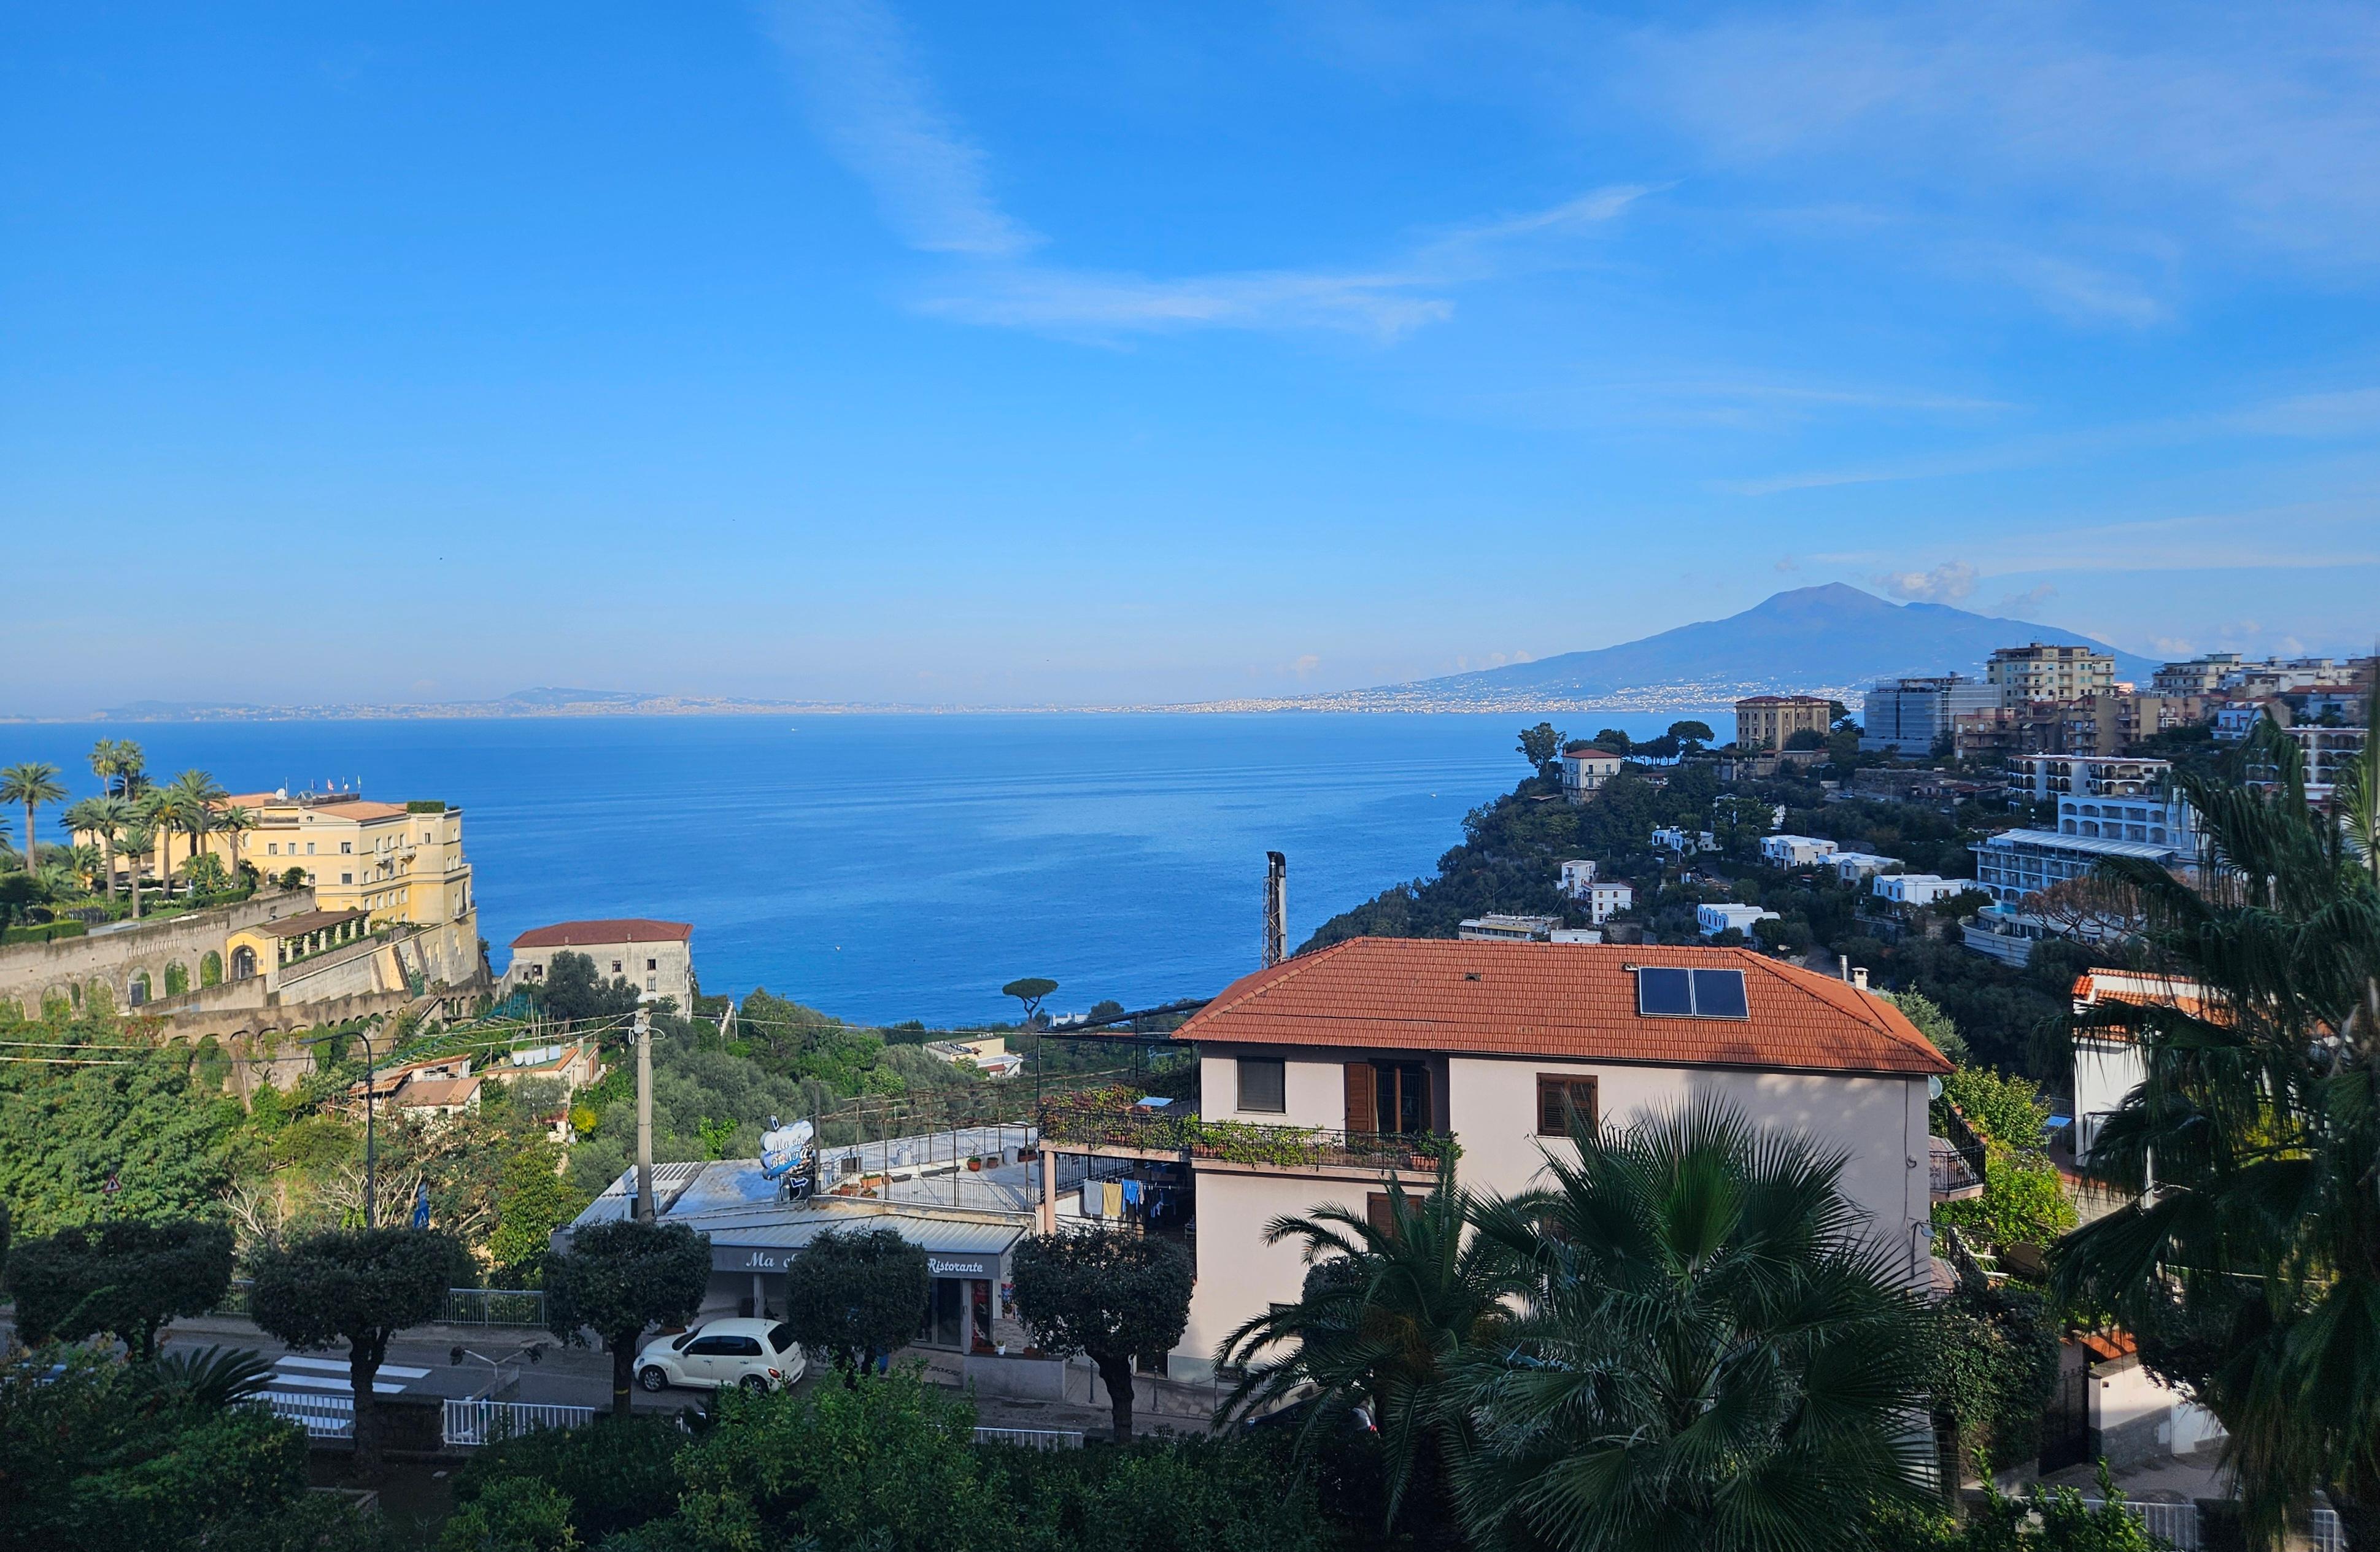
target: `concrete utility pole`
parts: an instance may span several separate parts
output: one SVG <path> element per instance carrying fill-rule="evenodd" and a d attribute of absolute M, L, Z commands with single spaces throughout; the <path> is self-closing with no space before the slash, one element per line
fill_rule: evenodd
<path fill-rule="evenodd" d="M 648 1011 L 641 1007 L 636 1012 L 631 1037 L 637 1052 L 637 1195 L 635 1217 L 641 1221 L 651 1223 L 656 1218 L 652 1164 L 651 1034 Z"/>

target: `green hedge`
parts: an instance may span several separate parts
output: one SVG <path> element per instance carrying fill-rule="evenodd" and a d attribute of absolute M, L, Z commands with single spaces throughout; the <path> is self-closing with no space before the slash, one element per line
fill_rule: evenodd
<path fill-rule="evenodd" d="M 447 810 L 448 806 L 443 800 L 415 800 L 406 803 L 406 811 L 409 814 L 442 814 Z"/>
<path fill-rule="evenodd" d="M 9 944 L 53 941 L 84 936 L 88 930 L 87 924 L 78 920 L 67 920 L 45 924 L 11 927 L 0 931 L 0 943 Z"/>

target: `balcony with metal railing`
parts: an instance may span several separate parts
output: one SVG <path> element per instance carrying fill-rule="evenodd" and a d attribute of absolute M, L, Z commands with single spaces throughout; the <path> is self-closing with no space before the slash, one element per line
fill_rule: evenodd
<path fill-rule="evenodd" d="M 1977 1197 L 1985 1191 L 1985 1146 L 1955 1107 L 1945 1100 L 1937 1102 L 1933 1111 L 1934 1133 L 1928 1136 L 1929 1190 L 1932 1202 L 1940 1203 Z"/>
<path fill-rule="evenodd" d="M 1207 1119 L 1174 1104 L 1156 1106 L 1139 1104 L 1129 1090 L 1107 1090 L 1051 1097 L 1038 1108 L 1038 1134 L 1044 1146 L 1143 1157 L 1158 1157 L 1294 1170 L 1333 1168 L 1381 1170 L 1430 1171 L 1457 1147 L 1449 1134 L 1363 1132 Z"/>

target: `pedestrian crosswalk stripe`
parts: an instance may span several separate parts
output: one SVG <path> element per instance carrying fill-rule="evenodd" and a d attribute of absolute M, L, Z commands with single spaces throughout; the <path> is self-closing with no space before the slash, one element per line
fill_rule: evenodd
<path fill-rule="evenodd" d="M 294 1387 L 308 1389 L 352 1393 L 352 1385 L 347 1379 L 301 1374 L 276 1374 L 271 1383 L 277 1387 Z M 402 1393 L 405 1388 L 403 1384 L 374 1382 L 373 1393 L 384 1395 Z"/>
<path fill-rule="evenodd" d="M 314 1358 L 294 1354 L 285 1354 L 276 1361 L 277 1368 L 316 1370 L 344 1375 L 350 1372 L 349 1364 L 343 1361 Z M 406 1379 L 425 1378 L 431 1371 L 425 1368 L 383 1364 L 377 1371 L 378 1376 Z"/>

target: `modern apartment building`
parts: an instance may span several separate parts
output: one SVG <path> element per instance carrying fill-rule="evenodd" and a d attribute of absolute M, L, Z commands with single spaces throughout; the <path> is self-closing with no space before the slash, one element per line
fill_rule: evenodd
<path fill-rule="evenodd" d="M 1589 801 L 1601 787 L 1619 773 L 1622 764 L 1621 757 L 1600 748 L 1587 747 L 1562 752 L 1560 761 L 1564 799 L 1575 805 Z"/>
<path fill-rule="evenodd" d="M 586 955 L 594 961 L 597 977 L 606 983 L 621 977 L 652 999 L 672 999 L 682 1014 L 692 1009 L 694 988 L 690 944 L 693 928 L 690 924 L 638 918 L 568 921 L 523 932 L 512 941 L 512 959 L 504 977 L 504 988 L 542 983 L 556 954 L 566 952 Z"/>
<path fill-rule="evenodd" d="M 2082 833 L 2080 809 L 2106 806 L 2077 803 L 2076 831 L 2059 831 L 2012 829 L 1971 846 L 1976 859 L 1976 884 L 2002 903 L 2014 904 L 2056 884 L 2088 875 L 2106 858 L 2120 856 L 2147 860 L 2173 871 L 2188 874 L 2197 867 L 2196 845 L 2188 833 L 2164 821 L 2168 816 L 2162 806 L 2120 805 L 2123 809 L 2141 808 L 2142 818 L 2093 818 L 2088 821 L 2102 828 L 2098 835 Z M 2143 840 L 2128 838 L 2135 827 L 2143 832 Z M 2109 829 L 2125 831 L 2123 836 L 2108 832 Z M 2159 817 L 2155 823 L 2145 817 L 2153 813 Z"/>
<path fill-rule="evenodd" d="M 2086 647 L 2036 643 L 1994 650 L 1986 668 L 1986 680 L 1998 693 L 2000 705 L 2010 707 L 2034 701 L 2075 701 L 2090 696 L 2113 693 L 2115 686 L 2113 658 Z"/>
<path fill-rule="evenodd" d="M 2068 796 L 2089 797 L 2161 798 L 2170 784 L 2170 762 L 2165 759 L 2081 755 L 2035 754 L 2010 757 L 2007 765 L 2010 794 L 2042 804 Z"/>
<path fill-rule="evenodd" d="M 1999 703 L 1999 691 L 1993 685 L 1957 674 L 1904 678 L 1881 681 L 1867 692 L 1863 707 L 1862 750 L 1923 756 L 1934 750 L 1940 740 L 1951 736 L 1958 715 L 1995 709 Z"/>
<path fill-rule="evenodd" d="M 2206 654 L 2189 661 L 2165 663 L 2153 674 L 2150 692 L 2158 696 L 2217 696 L 2242 667 L 2241 654 L 2218 652 Z"/>
<path fill-rule="evenodd" d="M 1173 1376 L 1205 1377 L 1219 1342 L 1250 1317 L 1298 1297 L 1307 1268 L 1295 1244 L 1266 1243 L 1268 1224 L 1330 1203 L 1384 1220 L 1390 1180 L 1415 1193 L 1434 1186 L 1433 1157 L 1459 1144 L 1464 1185 L 1481 1193 L 1512 1193 L 1543 1182 L 1547 1161 L 1572 1151 L 1571 1124 L 1615 1129 L 1699 1099 L 1725 1103 L 1761 1131 L 1805 1136 L 1847 1157 L 1840 1182 L 1877 1250 L 1912 1287 L 1926 1281 L 1935 1182 L 1926 1081 L 1949 1066 L 1891 1004 L 1847 984 L 1740 949 L 1543 945 L 1357 939 L 1243 976 L 1176 1033 L 1198 1050 L 1204 1113 L 1196 1124 L 1045 1107 L 1039 1142 L 1050 1163 L 1082 1155 L 1102 1168 L 1173 1171 L 1189 1179 L 1196 1277 L 1187 1330 L 1165 1366 Z M 1056 1227 L 1055 1188 L 1044 1194 L 1044 1228 Z"/>
<path fill-rule="evenodd" d="M 1832 701 L 1820 697 L 1761 695 L 1735 701 L 1736 745 L 1742 749 L 1783 749 L 1794 734 L 1803 732 L 1828 733 L 1832 725 Z"/>

